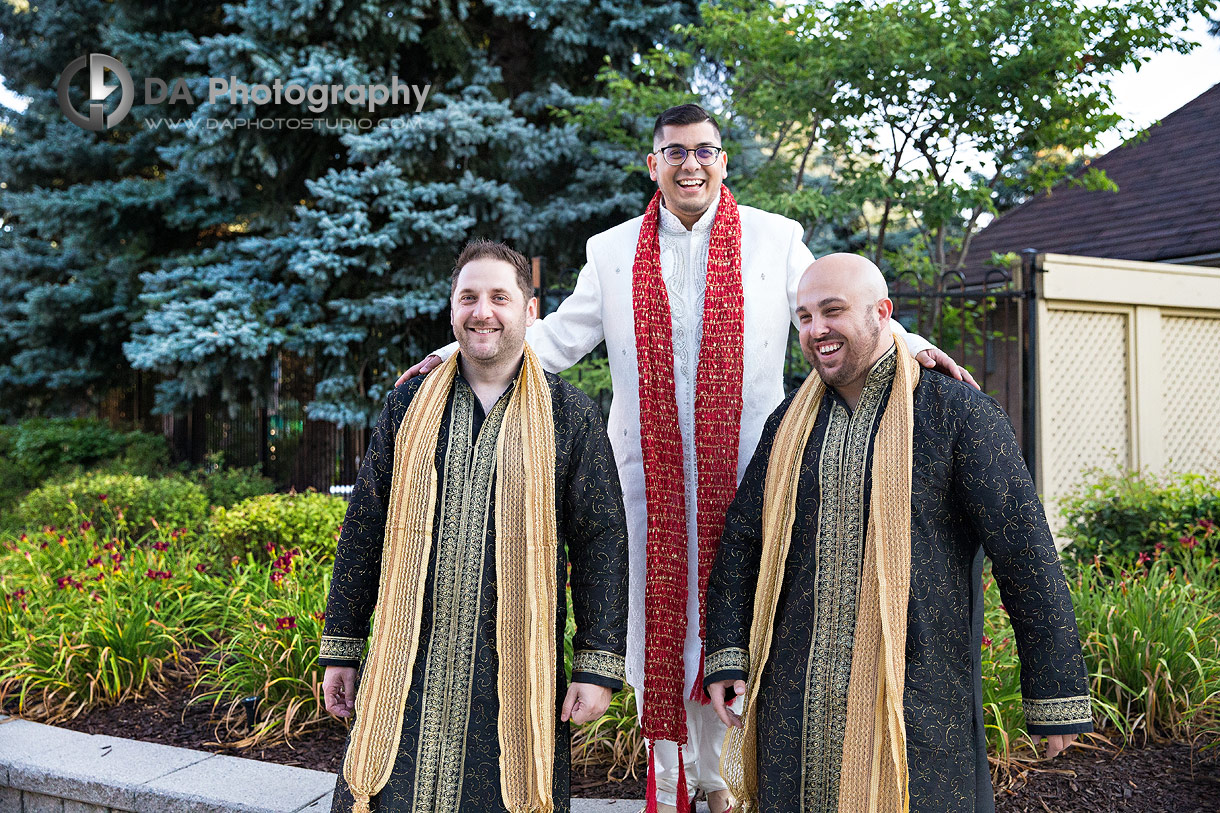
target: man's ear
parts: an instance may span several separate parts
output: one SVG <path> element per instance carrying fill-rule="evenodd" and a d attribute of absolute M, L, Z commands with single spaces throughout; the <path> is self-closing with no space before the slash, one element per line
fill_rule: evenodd
<path fill-rule="evenodd" d="M 655 182 L 658 178 L 658 167 L 656 154 L 655 153 L 649 153 L 646 157 L 646 163 L 649 171 L 650 179 Z"/>
<path fill-rule="evenodd" d="M 527 302 L 526 309 L 525 325 L 528 327 L 534 323 L 538 318 L 539 304 L 538 298 L 534 296 Z"/>
<path fill-rule="evenodd" d="M 880 320 L 883 325 L 889 322 L 894 311 L 893 303 L 889 298 L 884 298 L 877 303 L 877 309 Z"/>

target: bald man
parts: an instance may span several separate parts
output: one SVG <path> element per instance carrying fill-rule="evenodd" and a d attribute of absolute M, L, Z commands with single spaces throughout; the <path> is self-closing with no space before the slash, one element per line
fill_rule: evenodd
<path fill-rule="evenodd" d="M 1047 737 L 1050 757 L 1092 728 L 1087 685 L 1072 605 L 1043 511 L 1010 425 L 994 399 L 949 377 L 921 368 L 887 328 L 892 306 L 881 272 L 865 258 L 838 253 L 812 263 L 800 281 L 797 298 L 801 346 L 814 371 L 772 414 L 731 506 L 709 585 L 706 688 L 729 731 L 722 765 L 734 796 L 751 810 L 826 813 L 861 810 L 971 813 L 995 809 L 987 760 L 981 697 L 982 588 L 983 553 L 989 558 L 1017 639 L 1025 717 L 1030 734 Z M 741 718 L 726 706 L 737 693 L 747 695 Z"/>

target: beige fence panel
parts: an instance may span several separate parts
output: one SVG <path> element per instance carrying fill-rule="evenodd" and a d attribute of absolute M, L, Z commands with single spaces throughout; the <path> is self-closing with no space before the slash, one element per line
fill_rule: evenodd
<path fill-rule="evenodd" d="M 1167 464 L 1177 470 L 1197 470 L 1220 467 L 1220 319 L 1215 316 L 1164 314 L 1162 324 L 1164 355 L 1164 410 L 1163 445 Z"/>
<path fill-rule="evenodd" d="M 1042 256 L 1038 307 L 1037 402 L 1038 447 L 1036 476 L 1054 530 L 1063 526 L 1056 504 L 1081 481 L 1083 472 L 1090 468 L 1114 469 L 1123 466 L 1158 472 L 1199 470 L 1220 468 L 1220 268 L 1150 263 L 1048 254 Z"/>

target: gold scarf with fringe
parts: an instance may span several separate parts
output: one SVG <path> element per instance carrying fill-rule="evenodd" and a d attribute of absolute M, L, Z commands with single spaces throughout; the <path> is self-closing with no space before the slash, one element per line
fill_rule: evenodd
<path fill-rule="evenodd" d="M 502 799 L 511 813 L 551 813 L 554 743 L 557 580 L 557 531 L 555 511 L 555 442 L 550 390 L 537 356 L 526 344 L 523 366 L 505 412 L 496 447 L 496 529 L 497 627 L 500 769 Z M 457 370 L 457 352 L 437 370 L 427 376 L 409 406 L 395 438 L 395 464 L 385 532 L 377 607 L 343 773 L 355 800 L 354 813 L 368 813 L 370 801 L 388 782 L 397 756 L 410 680 L 419 646 L 421 613 L 430 557 L 438 479 L 434 459 L 442 418 Z"/>
<path fill-rule="evenodd" d="M 902 699 L 905 679 L 905 649 L 910 571 L 911 476 L 913 457 L 913 392 L 921 370 L 901 339 L 896 337 L 897 366 L 888 401 L 874 444 L 871 492 L 847 702 L 846 734 L 840 771 L 839 813 L 906 813 L 909 809 L 909 787 Z M 742 813 L 757 810 L 757 704 L 760 680 L 768 659 L 796 509 L 801 460 L 826 388 L 816 373 L 809 374 L 779 426 L 769 460 L 765 482 L 761 558 L 750 638 L 750 668 L 742 728 L 730 728 L 722 750 L 721 771 Z"/>

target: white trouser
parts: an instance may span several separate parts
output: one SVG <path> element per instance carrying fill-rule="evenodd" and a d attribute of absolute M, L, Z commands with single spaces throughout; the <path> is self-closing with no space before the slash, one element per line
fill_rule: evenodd
<path fill-rule="evenodd" d="M 682 749 L 687 791 L 693 797 L 698 790 L 711 793 L 728 789 L 720 774 L 719 764 L 722 747 L 727 728 L 720 720 L 711 704 L 703 705 L 697 701 L 687 700 L 685 706 L 688 739 Z M 658 740 L 654 743 L 653 756 L 657 788 L 657 800 L 659 804 L 676 806 L 678 779 L 678 747 L 674 742 Z M 643 710 L 642 691 L 636 688 L 637 709 Z M 742 698 L 736 698 L 731 708 L 740 709 Z"/>

